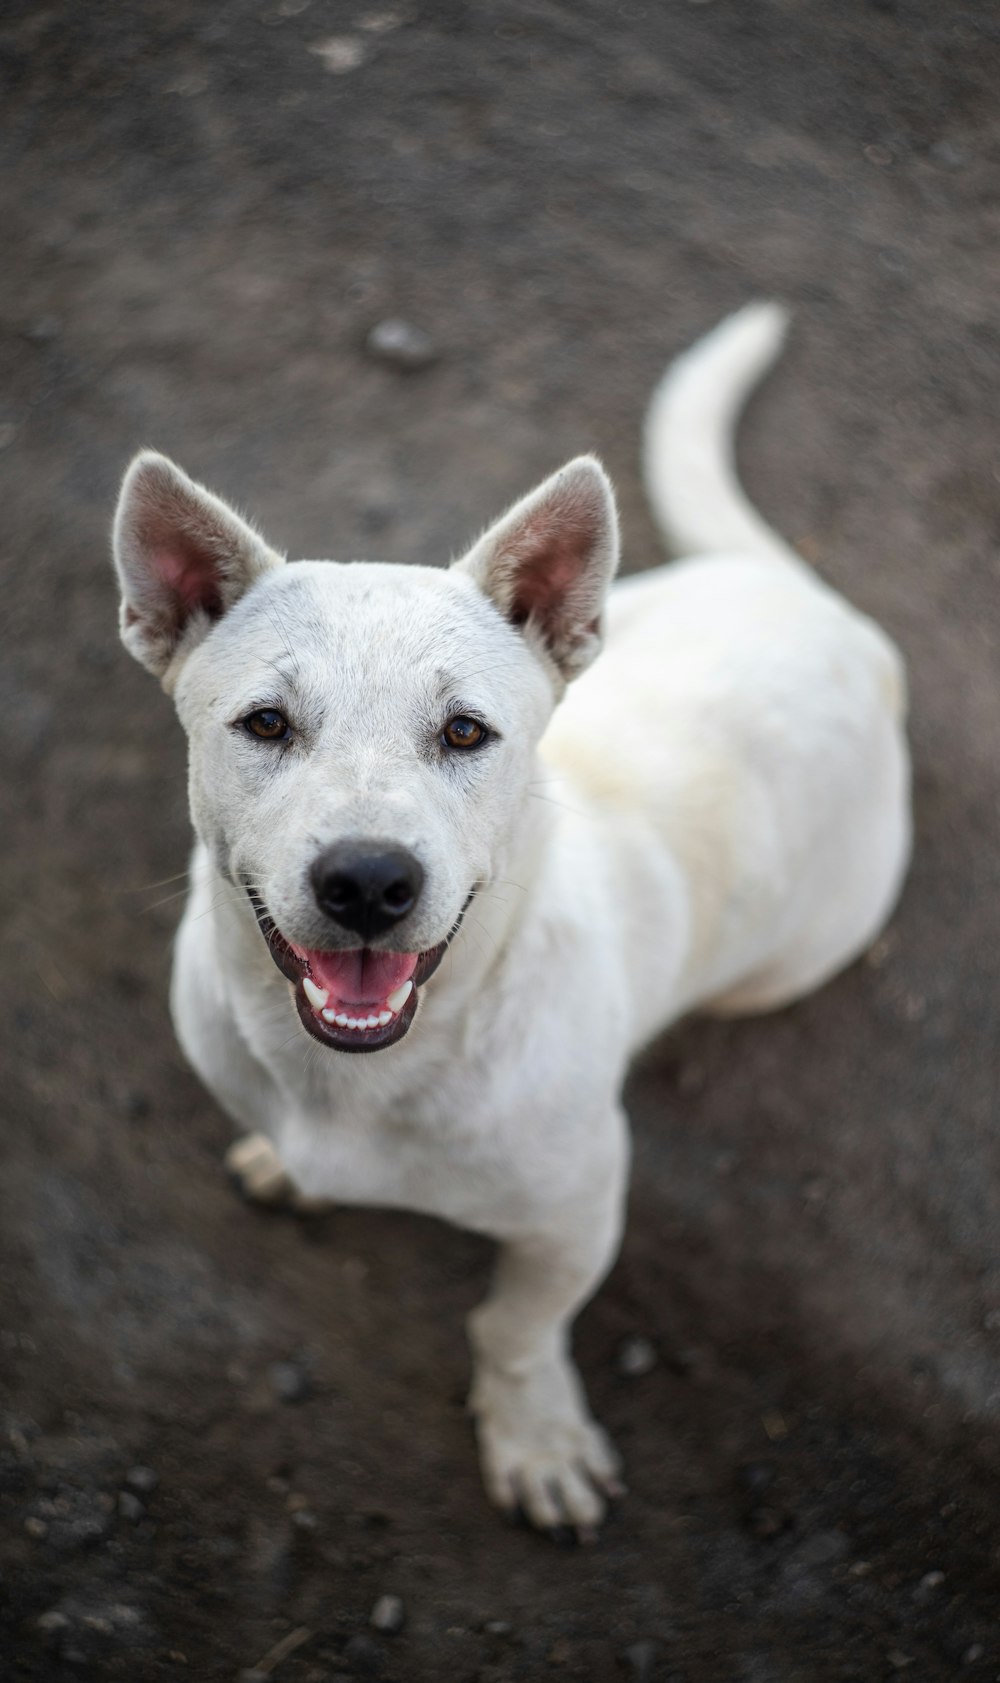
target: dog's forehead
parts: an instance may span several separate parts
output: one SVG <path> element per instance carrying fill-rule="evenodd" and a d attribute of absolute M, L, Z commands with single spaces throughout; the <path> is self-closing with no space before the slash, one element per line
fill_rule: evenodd
<path fill-rule="evenodd" d="M 493 606 L 466 576 L 443 569 L 384 563 L 298 561 L 265 575 L 216 628 L 217 652 L 224 664 L 261 660 L 290 682 L 309 685 L 338 673 L 347 681 L 385 685 L 472 679 L 489 684 L 490 675 L 501 679 L 518 658 L 520 641 Z"/>

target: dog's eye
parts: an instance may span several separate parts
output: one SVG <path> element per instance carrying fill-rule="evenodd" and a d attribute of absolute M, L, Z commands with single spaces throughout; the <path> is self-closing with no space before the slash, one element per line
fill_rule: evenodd
<path fill-rule="evenodd" d="M 441 734 L 441 742 L 443 746 L 454 749 L 468 749 L 480 746 L 487 738 L 487 729 L 477 720 L 467 715 L 457 715 L 448 721 Z"/>
<path fill-rule="evenodd" d="M 290 734 L 290 728 L 287 721 L 281 712 L 276 709 L 264 708 L 249 714 L 242 722 L 246 730 L 261 740 L 276 741 L 285 740 Z"/>

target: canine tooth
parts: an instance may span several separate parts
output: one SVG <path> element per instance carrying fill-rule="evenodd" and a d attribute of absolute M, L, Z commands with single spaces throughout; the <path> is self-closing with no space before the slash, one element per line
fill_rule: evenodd
<path fill-rule="evenodd" d="M 387 997 L 386 1004 L 393 1013 L 398 1013 L 405 1004 L 413 990 L 413 981 L 409 979 Z"/>
<path fill-rule="evenodd" d="M 377 1020 L 378 1025 L 384 1027 L 392 1020 L 392 1012 L 388 1010 L 384 1010 L 379 1013 Z"/>
<path fill-rule="evenodd" d="M 304 977 L 303 982 L 303 989 L 310 1003 L 316 1010 L 321 1011 L 327 1004 L 329 996 L 328 990 L 319 987 L 308 977 Z"/>

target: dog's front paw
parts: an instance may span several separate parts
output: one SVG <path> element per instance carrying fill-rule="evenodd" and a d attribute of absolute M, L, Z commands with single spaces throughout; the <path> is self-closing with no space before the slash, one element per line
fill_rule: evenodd
<path fill-rule="evenodd" d="M 271 1141 L 263 1133 L 251 1133 L 241 1137 L 230 1146 L 225 1155 L 225 1167 L 245 1197 L 252 1201 L 272 1205 L 283 1204 L 291 1198 L 294 1188 Z"/>
<path fill-rule="evenodd" d="M 619 1478 L 620 1458 L 608 1438 L 590 1417 L 580 1395 L 575 1375 L 561 1363 L 552 1363 L 525 1376 L 512 1377 L 489 1369 L 478 1373 L 469 1404 L 476 1417 L 481 1466 L 488 1495 L 497 1506 L 511 1514 L 521 1511 L 536 1527 L 552 1531 L 570 1527 L 581 1541 L 592 1541 L 607 1509 L 605 1499 L 625 1494 Z"/>
<path fill-rule="evenodd" d="M 271 1141 L 263 1133 L 253 1133 L 242 1136 L 227 1150 L 224 1161 L 227 1170 L 248 1200 L 274 1207 L 285 1207 L 304 1214 L 319 1213 L 329 1208 L 328 1201 L 311 1199 L 301 1193 L 287 1173 Z"/>

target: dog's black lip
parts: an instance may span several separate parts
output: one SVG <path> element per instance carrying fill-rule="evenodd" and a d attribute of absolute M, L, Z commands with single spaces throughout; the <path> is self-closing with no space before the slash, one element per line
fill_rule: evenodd
<path fill-rule="evenodd" d="M 419 954 L 412 978 L 413 991 L 400 1013 L 384 1028 L 343 1031 L 319 1018 L 306 999 L 302 983 L 310 973 L 309 964 L 297 955 L 283 936 L 258 893 L 244 884 L 259 927 L 276 967 L 293 986 L 296 1007 L 303 1026 L 320 1043 L 336 1050 L 355 1052 L 377 1051 L 402 1039 L 410 1027 L 417 1010 L 419 988 L 437 969 L 456 934 L 477 891 L 476 884 L 472 887 L 452 927 L 443 941 Z"/>

